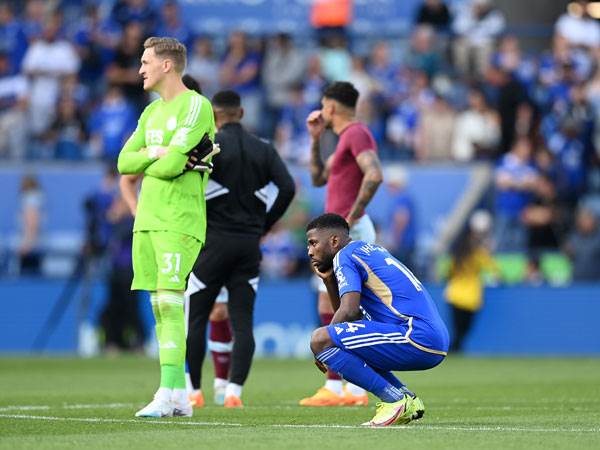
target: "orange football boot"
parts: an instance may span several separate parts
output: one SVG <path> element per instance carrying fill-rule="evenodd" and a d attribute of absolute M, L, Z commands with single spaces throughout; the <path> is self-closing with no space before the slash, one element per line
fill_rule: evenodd
<path fill-rule="evenodd" d="M 230 395 L 225 398 L 223 406 L 226 408 L 242 408 L 243 404 L 240 397 L 234 396 L 235 395 Z"/>
<path fill-rule="evenodd" d="M 202 391 L 195 393 L 191 393 L 187 396 L 193 408 L 200 408 L 205 406 L 205 402 L 204 397 Z"/>
<path fill-rule="evenodd" d="M 302 406 L 344 406 L 344 397 L 322 386 L 313 396 L 302 399 L 299 403 Z"/>

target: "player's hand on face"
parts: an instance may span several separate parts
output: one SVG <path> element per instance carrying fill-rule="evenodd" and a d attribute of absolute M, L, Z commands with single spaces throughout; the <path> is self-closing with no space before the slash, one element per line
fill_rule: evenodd
<path fill-rule="evenodd" d="M 318 138 L 322 132 L 324 128 L 324 121 L 320 110 L 315 110 L 310 113 L 307 118 L 307 128 L 310 134 L 314 138 Z"/>
<path fill-rule="evenodd" d="M 312 268 L 316 275 L 322 279 L 324 280 L 332 276 L 333 274 L 333 267 L 328 270 L 324 272 L 322 272 L 317 268 L 316 264 L 312 264 Z"/>

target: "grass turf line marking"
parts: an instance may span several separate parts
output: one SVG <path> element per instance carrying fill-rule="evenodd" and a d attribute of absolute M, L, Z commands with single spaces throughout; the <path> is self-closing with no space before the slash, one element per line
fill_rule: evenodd
<path fill-rule="evenodd" d="M 19 411 L 43 410 L 60 409 L 98 409 L 105 408 L 109 409 L 128 408 L 132 408 L 138 406 L 138 404 L 132 403 L 100 403 L 96 404 L 67 404 L 51 406 L 52 405 L 11 405 L 0 407 L 0 412 Z"/>
<path fill-rule="evenodd" d="M 152 419 L 147 420 L 141 419 L 113 419 L 92 417 L 92 418 L 59 417 L 51 416 L 34 416 L 22 414 L 0 414 L 0 418 L 31 420 L 100 423 L 111 423 L 124 424 L 129 423 L 159 425 L 211 426 L 242 427 L 260 428 L 262 427 L 277 428 L 316 429 L 320 428 L 327 429 L 371 429 L 365 426 L 351 425 L 305 424 L 283 424 L 249 425 L 237 423 L 217 422 L 208 422 L 176 420 Z M 506 432 L 562 433 L 566 432 L 579 433 L 600 433 L 600 428 L 532 428 L 493 426 L 462 426 L 428 425 L 405 426 L 399 425 L 374 429 L 401 430 L 413 430 L 417 431 L 421 429 L 453 431 Z"/>
<path fill-rule="evenodd" d="M 64 421 L 96 423 L 110 423 L 121 424 L 132 423 L 158 425 L 167 425 L 218 426 L 241 427 L 244 425 L 237 423 L 215 422 L 201 422 L 197 421 L 171 420 L 158 419 L 154 420 L 134 419 L 119 419 L 99 418 L 95 417 L 87 418 L 63 417 L 47 416 L 34 416 L 22 414 L 0 414 L 0 418 L 24 419 L 48 421 Z"/>

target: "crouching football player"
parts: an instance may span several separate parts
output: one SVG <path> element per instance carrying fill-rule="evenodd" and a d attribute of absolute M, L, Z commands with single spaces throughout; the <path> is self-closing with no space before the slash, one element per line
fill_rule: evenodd
<path fill-rule="evenodd" d="M 317 366 L 324 371 L 328 368 L 340 374 L 344 379 L 365 389 L 380 398 L 374 418 L 362 425 L 385 426 L 395 423 L 407 423 L 424 415 L 424 403 L 393 375 L 391 371 L 409 371 L 430 369 L 439 364 L 447 354 L 449 342 L 448 333 L 430 296 L 416 277 L 384 248 L 361 241 L 352 241 L 349 235 L 349 227 L 344 218 L 335 214 L 323 214 L 307 224 L 308 255 L 314 270 L 323 280 L 327 288 L 335 313 L 330 325 L 316 329 L 311 336 L 311 349 L 315 356 Z"/>

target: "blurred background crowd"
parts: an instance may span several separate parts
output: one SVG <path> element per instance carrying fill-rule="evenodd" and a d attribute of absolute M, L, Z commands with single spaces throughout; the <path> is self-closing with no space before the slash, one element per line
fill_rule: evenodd
<path fill-rule="evenodd" d="M 246 127 L 274 143 L 298 180 L 298 194 L 287 216 L 264 241 L 264 275 L 276 278 L 306 274 L 304 226 L 310 216 L 322 211 L 322 198 L 310 188 L 307 167 L 309 148 L 305 120 L 308 113 L 319 106 L 322 89 L 333 80 L 350 80 L 360 91 L 358 115 L 375 134 L 386 177 L 375 218 L 381 241 L 426 280 L 452 275 L 453 262 L 463 257 L 466 235 L 472 234 L 496 256 L 493 280 L 512 282 L 565 283 L 571 280 L 600 280 L 600 43 L 599 4 L 583 0 L 559 6 L 554 23 L 534 44 L 523 45 L 523 33 L 516 33 L 500 3 L 492 0 L 424 0 L 416 3 L 411 25 L 401 37 L 372 35 L 365 39 L 352 32 L 352 1 L 335 0 L 329 11 L 320 0 L 312 3 L 310 31 L 301 36 L 277 30 L 250 33 L 241 28 L 213 34 L 197 32 L 192 23 L 203 18 L 185 16 L 184 2 L 140 0 L 54 1 L 0 1 L 0 164 L 28 166 L 61 162 L 73 173 L 96 160 L 108 166 L 100 186 L 85 201 L 87 228 L 84 249 L 94 255 L 111 255 L 113 267 L 129 267 L 128 255 L 130 218 L 119 199 L 114 164 L 122 145 L 136 126 L 137 116 L 150 99 L 141 86 L 138 70 L 143 41 L 150 35 L 174 36 L 188 46 L 188 73 L 197 79 L 209 99 L 218 89 L 233 89 L 242 94 Z M 0 268 L 4 274 L 42 274 L 49 246 L 44 240 L 46 188 L 37 178 L 27 174 L 21 180 L 17 237 L 3 236 Z M 424 238 L 418 212 L 428 201 L 412 183 L 420 167 L 462 167 L 468 175 L 473 167 L 484 178 L 470 202 L 457 203 L 459 211 L 436 229 L 445 239 L 432 245 Z M 441 177 L 437 189 L 444 190 L 445 177 Z"/>

